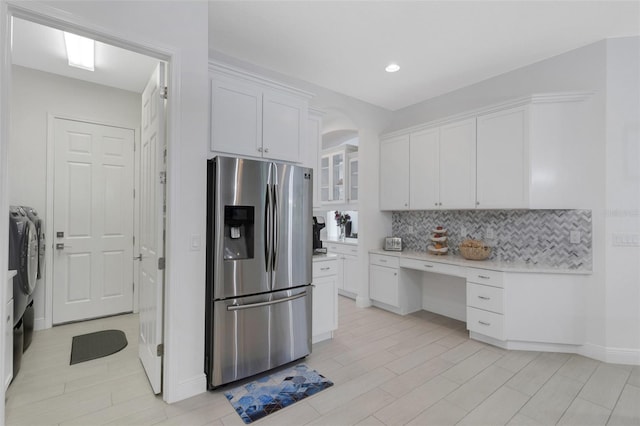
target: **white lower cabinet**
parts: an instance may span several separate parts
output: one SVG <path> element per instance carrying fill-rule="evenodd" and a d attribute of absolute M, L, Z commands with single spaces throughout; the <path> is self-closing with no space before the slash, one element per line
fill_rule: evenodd
<path fill-rule="evenodd" d="M 377 301 L 399 308 L 400 304 L 398 276 L 398 269 L 379 266 L 377 265 L 370 265 L 370 295 L 371 299 Z"/>
<path fill-rule="evenodd" d="M 471 268 L 467 268 L 467 281 L 466 285 L 467 303 L 467 329 L 471 332 L 483 335 L 499 340 L 505 340 L 504 314 L 504 292 L 503 288 L 504 278 L 502 272 Z"/>
<path fill-rule="evenodd" d="M 422 309 L 422 297 L 421 282 L 418 275 L 413 271 L 400 268 L 398 257 L 370 254 L 369 263 L 369 295 L 374 305 L 401 315 L 404 315 Z"/>
<path fill-rule="evenodd" d="M 338 271 L 338 290 L 339 294 L 355 299 L 359 295 L 360 282 L 359 259 L 357 255 L 358 251 L 357 245 L 334 242 L 327 242 L 326 247 L 328 252 L 333 253 L 337 255 Z"/>
<path fill-rule="evenodd" d="M 313 262 L 313 281 L 312 314 L 312 344 L 333 337 L 333 331 L 337 329 L 338 325 L 338 260 L 335 258 L 329 258 Z"/>

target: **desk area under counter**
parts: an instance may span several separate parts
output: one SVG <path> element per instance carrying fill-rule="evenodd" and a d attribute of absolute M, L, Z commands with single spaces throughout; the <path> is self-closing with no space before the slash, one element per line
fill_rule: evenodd
<path fill-rule="evenodd" d="M 391 252 L 378 249 L 369 251 L 369 290 L 373 305 L 401 315 L 405 315 L 422 309 L 466 322 L 471 338 L 508 349 L 547 350 L 562 352 L 575 352 L 578 347 L 585 343 L 585 298 L 584 291 L 591 274 L 591 270 L 558 268 L 533 264 L 492 261 L 471 261 L 455 255 L 437 256 L 422 252 Z"/>

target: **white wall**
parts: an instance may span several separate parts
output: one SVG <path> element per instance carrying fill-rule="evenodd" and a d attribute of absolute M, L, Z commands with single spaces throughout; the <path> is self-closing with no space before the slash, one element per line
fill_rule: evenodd
<path fill-rule="evenodd" d="M 9 202 L 13 205 L 26 205 L 36 208 L 40 217 L 46 220 L 46 206 L 47 128 L 48 114 L 58 114 L 71 118 L 75 118 L 107 124 L 118 125 L 133 129 L 139 128 L 141 111 L 141 95 L 135 93 L 68 78 L 19 66 L 12 66 L 11 127 L 8 155 L 10 159 L 8 170 L 9 174 Z M 45 286 L 39 284 L 34 294 L 34 302 L 36 329 L 44 328 L 45 306 Z"/>
<path fill-rule="evenodd" d="M 158 51 L 171 57 L 169 112 L 169 136 L 167 180 L 168 206 L 167 260 L 165 302 L 165 342 L 163 398 L 171 403 L 205 391 L 207 383 L 203 372 L 204 336 L 204 251 L 190 251 L 191 236 L 205 237 L 206 169 L 208 90 L 207 70 L 208 46 L 208 3 L 201 1 L 101 1 L 81 2 L 75 1 L 27 2 L 1 0 L 3 5 L 8 4 L 15 9 L 27 9 L 28 13 L 41 13 L 52 17 L 64 24 L 79 27 L 107 38 L 121 40 L 126 45 L 132 43 L 144 53 Z"/>
<path fill-rule="evenodd" d="M 606 346 L 611 357 L 620 352 L 628 352 L 631 360 L 640 365 L 640 248 L 613 246 L 613 234 L 640 234 L 640 37 L 629 38 L 611 39 L 607 41 L 606 110 L 606 215 L 606 240 L 605 244 L 606 256 Z"/>
<path fill-rule="evenodd" d="M 594 91 L 590 106 L 591 119 L 584 123 L 592 127 L 591 140 L 585 141 L 585 148 L 591 152 L 592 161 L 599 165 L 591 170 L 591 204 L 593 227 L 593 273 L 585 290 L 587 315 L 585 319 L 586 337 L 585 354 L 614 362 L 640 363 L 640 276 L 638 267 L 640 258 L 637 248 L 613 248 L 611 242 L 613 232 L 638 234 L 639 205 L 638 150 L 638 97 L 640 93 L 638 62 L 640 52 L 636 38 L 614 39 L 598 42 L 475 84 L 395 112 L 392 123 L 386 131 L 396 130 L 495 103 L 534 93 L 585 91 Z M 635 170 L 630 175 L 626 170 Z"/>

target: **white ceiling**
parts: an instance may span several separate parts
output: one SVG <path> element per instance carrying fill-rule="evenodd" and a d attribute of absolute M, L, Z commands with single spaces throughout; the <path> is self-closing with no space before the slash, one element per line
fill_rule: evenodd
<path fill-rule="evenodd" d="M 22 66 L 121 89 L 141 93 L 159 60 L 99 42 L 95 44 L 95 72 L 69 67 L 62 31 L 20 19 L 13 18 L 12 63 Z"/>
<path fill-rule="evenodd" d="M 532 63 L 606 38 L 640 34 L 640 1 L 513 1 L 209 1 L 209 49 L 360 99 L 390 110 L 396 110 Z M 403 68 L 395 74 L 386 73 L 383 68 L 390 62 L 397 62 Z"/>

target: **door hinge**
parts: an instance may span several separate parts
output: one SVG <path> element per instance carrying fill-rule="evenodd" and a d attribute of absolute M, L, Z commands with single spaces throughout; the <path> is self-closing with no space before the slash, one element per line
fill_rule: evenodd
<path fill-rule="evenodd" d="M 133 246 L 135 246 L 135 236 L 132 237 Z"/>
<path fill-rule="evenodd" d="M 135 200 L 135 187 L 133 190 L 133 197 Z"/>
<path fill-rule="evenodd" d="M 132 291 L 135 295 L 135 282 L 133 282 L 132 285 Z"/>
<path fill-rule="evenodd" d="M 160 257 L 159 259 L 158 257 L 158 269 L 160 270 L 164 270 L 165 268 L 165 259 L 164 257 Z"/>
<path fill-rule="evenodd" d="M 165 100 L 168 99 L 168 88 L 169 87 L 165 86 L 160 90 L 160 97 Z"/>
<path fill-rule="evenodd" d="M 166 173 L 165 171 L 161 171 L 159 175 L 160 183 L 161 184 L 165 184 L 166 182 Z"/>
<path fill-rule="evenodd" d="M 156 352 L 159 357 L 164 355 L 164 344 L 158 344 L 157 347 Z"/>

